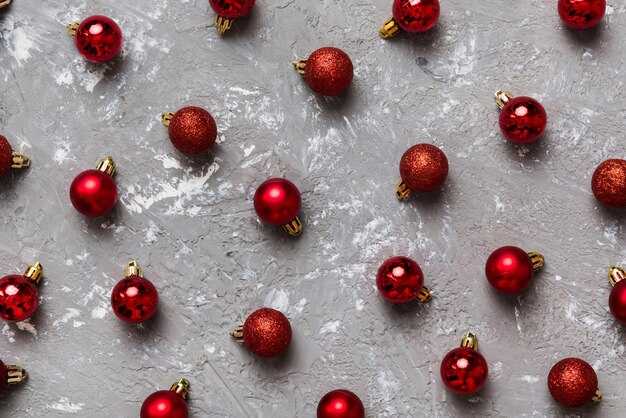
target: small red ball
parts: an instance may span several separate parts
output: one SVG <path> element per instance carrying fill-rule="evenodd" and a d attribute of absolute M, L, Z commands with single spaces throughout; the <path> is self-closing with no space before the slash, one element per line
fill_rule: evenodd
<path fill-rule="evenodd" d="M 38 297 L 38 290 L 32 281 L 22 276 L 15 275 L 11 275 L 0 279 L 0 317 L 8 321 L 19 322 L 31 317 L 35 312 L 39 304 Z"/>
<path fill-rule="evenodd" d="M 541 104 L 536 100 L 529 97 L 515 97 L 509 100 L 501 111 L 499 119 L 499 122 L 502 133 L 511 141 L 515 143 L 525 144 L 533 142 L 537 140 L 545 130 L 547 125 L 547 115 L 545 110 Z"/>
<path fill-rule="evenodd" d="M 111 59 L 118 55 L 121 49 L 123 38 L 120 27 L 111 19 L 105 16 L 96 15 L 87 18 L 81 22 L 76 32 L 75 43 L 80 54 L 86 59 L 93 62 L 103 62 Z"/>
<path fill-rule="evenodd" d="M 9 142 L 4 136 L 0 135 L 0 177 L 8 173 L 12 167 L 13 163 L 13 150 Z"/>
<path fill-rule="evenodd" d="M 609 298 L 609 306 L 612 313 L 617 320 L 626 325 L 626 280 L 621 280 L 614 285 L 611 291 Z"/>
<path fill-rule="evenodd" d="M 77 211 L 84 215 L 92 217 L 102 216 L 110 211 L 115 206 L 118 196 L 118 192 L 116 184 L 110 175 L 96 169 L 84 171 L 75 178 L 70 187 L 70 198 L 73 205 Z"/>
<path fill-rule="evenodd" d="M 593 398 L 598 387 L 598 380 L 594 369 L 586 362 L 577 358 L 566 358 L 555 364 L 550 371 L 548 377 L 548 387 L 551 394 L 556 401 L 565 406 L 570 407 L 578 407 L 589 403 Z"/>
<path fill-rule="evenodd" d="M 273 178 L 262 183 L 255 192 L 254 201 L 254 207 L 257 214 L 263 221 L 273 225 L 284 225 L 292 221 L 298 214 L 301 208 L 301 195 L 297 187 L 287 179 Z"/>
<path fill-rule="evenodd" d="M 471 348 L 460 347 L 451 351 L 446 355 L 442 361 L 440 371 L 441 377 L 444 383 L 449 389 L 455 393 L 465 395 L 471 394 L 477 392 L 483 387 L 487 380 L 488 372 L 488 365 L 484 357 L 477 351 Z"/>
<path fill-rule="evenodd" d="M 171 142 L 176 149 L 184 153 L 194 155 L 207 152 L 215 142 L 217 137 L 217 127 L 214 119 L 208 111 L 199 107 L 189 106 L 181 109 L 176 112 L 170 122 L 168 131 Z"/>
<path fill-rule="evenodd" d="M 140 418 L 188 418 L 188 407 L 182 396 L 171 391 L 163 390 L 152 394 L 143 402 L 140 413 Z"/>
<path fill-rule="evenodd" d="M 400 175 L 403 181 L 412 191 L 425 192 L 433 191 L 441 186 L 447 177 L 449 168 L 447 157 L 440 149 L 433 145 L 429 144 L 419 144 L 411 147 L 404 153 L 400 161 Z"/>
<path fill-rule="evenodd" d="M 1 394 L 7 384 L 8 378 L 8 373 L 5 364 L 0 359 L 0 392 Z"/>
<path fill-rule="evenodd" d="M 438 0 L 423 0 L 419 1 L 411 0 L 395 0 L 393 4 L 393 16 L 400 28 L 407 32 L 414 33 L 418 33 L 427 31 L 433 28 L 439 19 L 440 13 L 440 6 Z"/>
<path fill-rule="evenodd" d="M 157 290 L 153 284 L 147 279 L 136 276 L 131 276 L 123 279 L 117 284 L 113 290 L 111 297 L 111 302 L 113 310 L 117 317 L 126 322 L 134 324 L 140 323 L 146 321 L 154 315 L 157 309 L 159 299 Z"/>
<path fill-rule="evenodd" d="M 344 389 L 334 390 L 326 394 L 320 401 L 317 408 L 317 418 L 365 418 L 365 410 L 362 402 L 356 394 Z"/>
<path fill-rule="evenodd" d="M 304 77 L 310 88 L 317 93 L 326 96 L 337 96 L 347 90 L 353 79 L 353 65 L 349 56 L 340 49 L 331 47 L 324 47 L 315 51 L 308 57 L 306 61 Z"/>
<path fill-rule="evenodd" d="M 270 308 L 262 308 L 252 313 L 246 320 L 243 327 L 243 335 L 244 343 L 249 350 L 255 354 L 262 357 L 274 357 L 284 352 L 288 347 L 291 341 L 292 335 L 292 330 L 289 320 L 280 311 Z"/>
<path fill-rule="evenodd" d="M 487 260 L 485 269 L 485 273 L 490 284 L 496 289 L 504 293 L 516 294 L 527 288 L 530 284 L 534 276 L 534 268 L 528 253 L 517 247 L 511 246 L 505 246 L 494 251 Z"/>
<path fill-rule="evenodd" d="M 248 15 L 251 11 L 255 3 L 255 0 L 209 0 L 210 4 L 212 8 L 218 15 L 228 19 L 233 19 L 243 17 Z"/>
<path fill-rule="evenodd" d="M 381 295 L 386 299 L 394 303 L 404 303 L 414 300 L 422 289 L 424 282 L 424 277 L 422 271 L 417 263 L 413 260 L 409 258 L 400 256 L 388 259 L 378 269 L 376 281 L 377 287 Z"/>
<path fill-rule="evenodd" d="M 563 22 L 569 27 L 575 29 L 587 29 L 596 26 L 602 19 L 606 10 L 606 0 L 559 0 L 558 5 L 558 12 Z"/>
<path fill-rule="evenodd" d="M 610 207 L 626 207 L 626 160 L 620 159 L 609 159 L 600 164 L 595 171 L 592 178 L 592 191 L 596 198 L 604 205 Z"/>

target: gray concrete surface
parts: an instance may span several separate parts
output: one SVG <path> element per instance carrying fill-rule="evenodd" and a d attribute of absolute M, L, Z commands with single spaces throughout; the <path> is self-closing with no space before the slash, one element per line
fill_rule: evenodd
<path fill-rule="evenodd" d="M 385 43 L 376 31 L 390 14 L 391 0 L 336 1 L 258 0 L 252 15 L 221 39 L 213 28 L 214 15 L 206 0 L 56 1 L 17 1 L 0 15 L 0 131 L 34 160 L 29 171 L 2 179 L 0 190 L 0 268 L 7 274 L 22 271 L 28 262 L 41 261 L 45 269 L 40 311 L 31 322 L 0 325 L 0 358 L 24 364 L 31 374 L 27 384 L 0 397 L 0 417 L 137 417 L 144 397 L 185 375 L 192 383 L 190 407 L 192 417 L 312 417 L 320 396 L 334 388 L 349 388 L 363 399 L 369 417 L 620 417 L 626 408 L 624 358 L 626 330 L 613 320 L 606 305 L 610 288 L 604 272 L 609 263 L 626 263 L 624 212 L 600 208 L 590 192 L 590 177 L 597 164 L 609 157 L 624 158 L 626 6 L 610 0 L 608 14 L 599 29 L 579 34 L 561 26 L 553 1 L 523 0 L 442 1 L 442 18 L 434 31 L 421 36 L 400 36 Z M 434 142 L 449 155 L 450 175 L 443 191 L 401 204 L 393 198 L 400 156 L 412 143 Z M 231 328 L 261 305 L 279 308 L 291 318 L 295 336 L 287 357 L 268 361 L 255 358 L 227 336 Z M 508 243 L 544 253 L 548 265 L 525 294 L 513 299 L 494 294 L 483 277 L 484 262 L 492 250 Z M 270 176 L 286 176 L 302 190 L 305 234 L 296 241 L 257 221 L 251 201 L 256 186 Z M 498 87 L 540 99 L 550 115 L 547 135 L 536 147 L 518 148 L 504 141 L 497 126 L 498 111 L 491 96 Z M 72 209 L 67 192 L 73 176 L 110 154 L 117 160 L 121 199 L 113 215 L 88 221 Z M 311 93 L 289 62 L 327 44 L 345 49 L 355 63 L 355 81 L 347 96 L 329 101 Z M 468 328 L 477 332 L 491 371 L 487 387 L 476 396 L 462 399 L 446 391 L 438 375 L 440 360 Z M 160 112 L 189 104 L 210 109 L 219 126 L 219 144 L 211 156 L 192 160 L 174 151 L 159 120 Z M 121 324 L 110 311 L 109 296 L 127 261 L 136 257 L 161 293 L 160 309 L 155 320 L 138 327 Z M 602 404 L 568 412 L 551 400 L 545 381 L 551 364 L 566 356 L 581 356 L 595 367 L 605 396 Z M 391 255 L 410 255 L 421 264 L 434 297 L 428 306 L 389 306 L 376 293 L 373 281 L 378 264 Z M 122 57 L 112 64 L 89 65 L 78 55 L 63 25 L 96 13 L 114 17 L 126 35 Z"/>

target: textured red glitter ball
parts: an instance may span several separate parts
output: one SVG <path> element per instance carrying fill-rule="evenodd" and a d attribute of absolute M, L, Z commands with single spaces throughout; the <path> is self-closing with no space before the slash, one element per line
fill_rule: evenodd
<path fill-rule="evenodd" d="M 597 25 L 602 19 L 606 10 L 606 0 L 559 0 L 558 5 L 558 11 L 561 18 L 568 27 L 575 29 L 587 29 Z"/>
<path fill-rule="evenodd" d="M 534 276 L 534 270 L 532 262 L 528 254 L 520 248 L 512 246 L 505 246 L 494 251 L 487 260 L 485 268 L 485 273 L 490 284 L 496 289 L 502 292 L 514 294 L 522 291 L 530 285 Z"/>
<path fill-rule="evenodd" d="M 170 139 L 175 148 L 184 153 L 193 155 L 207 152 L 215 142 L 217 137 L 217 127 L 214 119 L 208 111 L 199 107 L 190 106 L 178 110 L 170 121 L 169 130 L 168 130 Z"/>
<path fill-rule="evenodd" d="M 577 358 L 566 358 L 555 364 L 550 371 L 548 377 L 548 387 L 551 394 L 556 401 L 565 406 L 570 407 L 578 407 L 589 403 L 593 398 L 598 387 L 598 380 L 594 369 L 586 362 Z"/>
<path fill-rule="evenodd" d="M 592 178 L 592 191 L 596 198 L 603 204 L 610 207 L 626 207 L 626 160 L 620 159 L 609 159 L 600 164 L 595 171 Z"/>
<path fill-rule="evenodd" d="M 0 176 L 5 175 L 11 168 L 13 164 L 12 148 L 8 141 L 4 136 L 0 135 Z"/>
<path fill-rule="evenodd" d="M 210 4 L 212 8 L 218 15 L 228 19 L 233 19 L 243 17 L 250 13 L 255 3 L 255 0 L 209 0 Z"/>
<path fill-rule="evenodd" d="M 92 217 L 100 216 L 106 214 L 115 206 L 118 195 L 117 187 L 111 176 L 101 171 L 93 169 L 85 171 L 81 173 L 75 178 L 70 187 L 70 198 L 73 205 L 77 211 L 84 215 Z"/>
<path fill-rule="evenodd" d="M 422 271 L 417 263 L 413 260 L 409 258 L 400 256 L 388 259 L 378 269 L 376 281 L 377 287 L 381 295 L 386 299 L 394 303 L 403 303 L 411 301 L 415 299 L 423 287 L 424 279 Z"/>
<path fill-rule="evenodd" d="M 547 123 L 547 115 L 545 110 L 539 102 L 529 97 L 516 97 L 509 100 L 501 111 L 499 119 L 500 128 L 505 136 L 513 142 L 524 144 L 533 142 L 537 140 L 545 130 Z"/>
<path fill-rule="evenodd" d="M 288 319 L 281 312 L 271 308 L 262 308 L 252 313 L 246 320 L 243 327 L 243 337 L 246 347 L 255 354 L 262 357 L 273 357 L 282 353 L 286 350 L 290 343 L 292 335 L 292 330 Z"/>
<path fill-rule="evenodd" d="M 0 279 L 0 317 L 8 321 L 19 322 L 31 317 L 37 309 L 39 303 L 38 298 L 38 291 L 34 283 L 30 280 L 22 276 L 15 275 L 11 275 Z"/>
<path fill-rule="evenodd" d="M 432 191 L 439 188 L 445 180 L 448 174 L 448 161 L 446 156 L 440 149 L 433 145 L 429 144 L 418 144 L 408 149 L 403 155 L 400 162 L 400 175 L 404 183 L 413 191 L 424 192 Z"/>
<path fill-rule="evenodd" d="M 317 408 L 317 418 L 365 418 L 365 411 L 362 402 L 356 394 L 344 389 L 334 390 L 326 394 L 320 401 Z"/>
<path fill-rule="evenodd" d="M 331 47 L 324 47 L 315 51 L 307 58 L 304 77 L 310 88 L 317 93 L 326 96 L 337 96 L 344 92 L 350 85 L 353 79 L 353 65 L 349 56 L 340 49 Z"/>
<path fill-rule="evenodd" d="M 443 382 L 449 389 L 455 393 L 465 395 L 471 394 L 477 392 L 483 387 L 487 380 L 488 372 L 488 365 L 484 357 L 477 351 L 471 348 L 460 347 L 450 351 L 444 358 L 441 364 L 440 372 Z"/>
<path fill-rule="evenodd" d="M 147 279 L 136 276 L 130 276 L 119 281 L 113 290 L 111 297 L 111 303 L 114 311 L 118 318 L 126 322 L 135 324 L 143 322 L 147 320 L 153 316 L 157 309 L 159 299 L 157 290 L 153 284 Z"/>
<path fill-rule="evenodd" d="M 626 280 L 621 280 L 614 285 L 611 291 L 609 299 L 609 306 L 612 313 L 617 320 L 626 325 Z"/>
<path fill-rule="evenodd" d="M 295 185 L 286 179 L 274 178 L 266 181 L 260 185 L 255 193 L 254 200 L 254 207 L 257 214 L 262 220 L 270 224 L 277 225 L 284 225 L 292 221 L 298 214 L 301 208 L 301 196 L 299 191 Z"/>
<path fill-rule="evenodd" d="M 80 54 L 89 61 L 98 62 L 103 62 L 111 59 L 118 55 L 121 49 L 123 38 L 121 30 L 117 24 L 111 19 L 105 16 L 96 15 L 87 18 L 81 22 L 77 30 L 75 40 L 76 46 Z"/>
<path fill-rule="evenodd" d="M 152 394 L 147 398 L 142 405 L 140 413 L 140 418 L 188 418 L 188 407 L 182 396 L 171 391 L 163 390 Z"/>
<path fill-rule="evenodd" d="M 8 378 L 8 373 L 4 363 L 0 359 L 0 392 L 1 394 L 7 384 Z"/>
<path fill-rule="evenodd" d="M 438 0 L 395 0 L 393 4 L 393 17 L 399 26 L 405 31 L 413 33 L 418 33 L 427 31 L 434 27 L 438 20 L 440 15 L 440 6 Z"/>

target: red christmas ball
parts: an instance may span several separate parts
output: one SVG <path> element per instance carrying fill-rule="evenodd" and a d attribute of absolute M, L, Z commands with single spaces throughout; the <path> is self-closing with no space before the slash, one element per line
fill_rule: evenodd
<path fill-rule="evenodd" d="M 343 51 L 337 48 L 331 47 L 325 47 L 315 50 L 306 60 L 306 64 L 304 70 L 304 76 L 307 83 L 312 90 L 319 94 L 326 96 L 337 96 L 347 90 L 353 79 L 353 65 L 349 56 Z"/>
<path fill-rule="evenodd" d="M 356 394 L 344 389 L 334 390 L 326 394 L 320 401 L 317 408 L 317 418 L 365 418 L 365 411 L 362 402 Z"/>
<path fill-rule="evenodd" d="M 126 322 L 134 324 L 140 323 L 146 321 L 154 315 L 157 309 L 159 299 L 157 290 L 153 284 L 148 280 L 144 278 L 136 276 L 131 276 L 123 279 L 117 284 L 113 290 L 111 297 L 111 302 L 113 310 L 117 317 Z"/>
<path fill-rule="evenodd" d="M 176 149 L 184 153 L 194 155 L 207 152 L 215 142 L 217 137 L 217 127 L 214 119 L 208 111 L 199 107 L 189 106 L 181 109 L 176 112 L 172 118 L 169 125 L 168 131 L 171 142 Z"/>
<path fill-rule="evenodd" d="M 570 407 L 578 407 L 586 404 L 593 400 L 595 394 L 598 388 L 598 380 L 594 369 L 586 362 L 577 358 L 566 358 L 555 364 L 550 371 L 548 377 L 548 387 L 551 394 L 556 401 L 565 406 Z"/>
<path fill-rule="evenodd" d="M 254 207 L 257 214 L 263 221 L 273 225 L 284 225 L 296 218 L 301 208 L 301 195 L 297 187 L 288 180 L 279 178 L 273 178 L 262 183 L 255 192 L 254 201 Z"/>
<path fill-rule="evenodd" d="M 587 29 L 596 26 L 602 19 L 606 10 L 606 0 L 559 0 L 558 5 L 558 12 L 563 22 L 569 27 L 575 29 Z"/>
<path fill-rule="evenodd" d="M 448 173 L 448 161 L 446 156 L 440 149 L 433 145 L 429 144 L 419 144 L 411 147 L 402 156 L 399 167 L 402 180 L 411 190 L 421 192 L 427 192 L 439 189 L 447 177 Z"/>
<path fill-rule="evenodd" d="M 81 22 L 76 31 L 75 41 L 78 51 L 85 59 L 95 62 L 103 62 L 111 59 L 118 55 L 121 49 L 123 38 L 121 30 L 115 21 L 105 16 L 96 15 L 87 18 Z"/>
<path fill-rule="evenodd" d="M 13 151 L 12 147 L 8 141 L 4 136 L 0 135 L 0 177 L 8 173 L 12 167 L 13 163 L 13 154 L 12 156 Z"/>
<path fill-rule="evenodd" d="M 545 110 L 541 104 L 536 100 L 529 97 L 514 97 L 507 101 L 500 114 L 499 121 L 500 127 L 504 135 L 510 140 L 515 143 L 525 144 L 533 142 L 537 140 L 545 130 L 547 123 L 547 115 Z"/>
<path fill-rule="evenodd" d="M 209 0 L 210 5 L 212 8 L 218 15 L 228 19 L 233 19 L 243 17 L 248 15 L 251 11 L 255 3 L 255 0 Z"/>
<path fill-rule="evenodd" d="M 73 205 L 77 211 L 84 215 L 92 217 L 102 216 L 110 211 L 115 206 L 118 196 L 118 192 L 116 184 L 110 175 L 98 170 L 93 169 L 82 172 L 74 179 L 70 187 L 70 198 Z"/>
<path fill-rule="evenodd" d="M 592 191 L 596 198 L 604 205 L 610 207 L 626 207 L 626 160 L 620 159 L 609 159 L 600 164 L 595 171 L 592 178 Z"/>
<path fill-rule="evenodd" d="M 249 350 L 255 354 L 262 357 L 274 357 L 284 352 L 288 347 L 291 341 L 292 335 L 292 331 L 290 323 L 283 313 L 277 310 L 270 308 L 262 308 L 252 313 L 246 320 L 243 326 L 243 337 L 244 343 Z"/>
<path fill-rule="evenodd" d="M 505 246 L 494 251 L 487 260 L 485 269 L 485 273 L 490 284 L 496 289 L 504 293 L 509 293 L 513 294 L 521 292 L 529 286 L 534 276 L 534 269 L 533 264 L 528 253 L 517 247 L 511 246 Z"/>
<path fill-rule="evenodd" d="M 0 279 L 0 317 L 8 321 L 19 322 L 31 317 L 37 309 L 39 303 L 38 298 L 38 291 L 34 283 L 30 280 L 22 276 L 14 275 L 10 275 Z"/>
<path fill-rule="evenodd" d="M 441 364 L 440 372 L 443 382 L 449 389 L 455 393 L 465 395 L 471 394 L 477 392 L 483 387 L 487 380 L 488 372 L 488 365 L 484 357 L 477 351 L 471 348 L 465 347 L 461 347 L 452 350 L 445 356 Z"/>
<path fill-rule="evenodd" d="M 617 320 L 626 325 L 626 280 L 621 280 L 614 285 L 611 291 L 609 298 L 609 306 L 612 313 Z"/>
<path fill-rule="evenodd" d="M 174 392 L 166 390 L 162 390 L 152 394 L 146 399 L 142 405 L 140 413 L 140 418 L 188 418 L 188 407 L 182 396 Z"/>
<path fill-rule="evenodd" d="M 418 1 L 412 0 L 395 0 L 393 4 L 393 17 L 402 30 L 412 33 L 418 33 L 427 31 L 433 28 L 437 22 L 440 15 L 440 6 L 438 0 L 422 0 Z"/>
<path fill-rule="evenodd" d="M 398 256 L 386 260 L 378 269 L 376 281 L 377 287 L 381 295 L 386 299 L 394 303 L 403 303 L 411 301 L 415 299 L 423 288 L 424 282 L 424 277 L 422 271 L 417 263 L 410 258 Z"/>

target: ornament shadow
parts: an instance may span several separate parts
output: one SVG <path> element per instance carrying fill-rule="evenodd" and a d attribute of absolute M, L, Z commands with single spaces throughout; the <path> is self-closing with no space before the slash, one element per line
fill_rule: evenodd
<path fill-rule="evenodd" d="M 102 224 L 114 224 L 121 221 L 122 216 L 121 203 L 118 201 L 111 211 L 105 215 L 96 217 L 88 217 L 83 215 L 76 211 L 75 212 L 76 219 L 78 219 L 79 224 L 82 218 L 90 231 L 98 236 L 98 238 L 110 238 L 114 232 L 111 228 L 103 228 Z"/>
<path fill-rule="evenodd" d="M 380 309 L 388 321 L 390 325 L 399 326 L 406 329 L 414 329 L 420 322 L 423 317 L 428 314 L 432 301 L 422 303 L 415 300 L 407 303 L 398 304 L 387 301 L 380 296 L 378 296 Z"/>
<path fill-rule="evenodd" d="M 562 27 L 567 37 L 572 43 L 573 47 L 577 49 L 582 45 L 589 48 L 599 46 L 605 33 L 605 25 L 602 23 L 592 28 L 584 30 L 570 28 L 562 23 Z"/>
<path fill-rule="evenodd" d="M 503 138 L 503 141 L 507 142 L 503 145 L 507 148 L 505 152 L 510 160 L 518 162 L 523 162 L 525 167 L 536 167 L 544 163 L 545 158 L 547 158 L 549 149 L 550 137 L 550 132 L 548 129 L 537 142 L 526 145 L 518 144 L 514 144 Z"/>
<path fill-rule="evenodd" d="M 355 93 L 356 87 L 353 85 L 340 95 L 338 96 L 321 96 L 315 93 L 307 87 L 311 94 L 313 94 L 319 107 L 325 111 L 334 112 L 344 111 L 350 108 L 350 106 L 357 104 L 356 97 L 359 95 Z"/>
<path fill-rule="evenodd" d="M 5 175 L 0 183 L 0 195 L 4 194 L 3 193 L 11 191 L 17 187 L 21 184 L 21 179 L 27 175 L 31 168 L 24 168 L 20 169 L 11 169 L 11 171 Z"/>
<path fill-rule="evenodd" d="M 139 324 L 132 324 L 121 321 L 114 313 L 112 319 L 120 323 L 115 327 L 127 332 L 130 337 L 131 343 L 132 344 L 138 347 L 143 347 L 148 342 L 152 340 L 155 335 L 163 334 L 163 329 L 165 325 L 164 320 L 167 317 L 162 312 L 163 308 L 160 305 L 159 307 L 153 316 L 148 320 Z"/>
<path fill-rule="evenodd" d="M 441 211 L 441 204 L 442 204 L 446 194 L 453 188 L 452 180 L 449 175 L 442 188 L 429 192 L 414 192 L 406 202 L 397 202 L 401 204 L 408 204 L 419 210 L 421 215 L 432 215 Z"/>
<path fill-rule="evenodd" d="M 397 44 L 404 48 L 413 48 L 418 47 L 421 49 L 419 54 L 428 54 L 436 48 L 436 42 L 441 39 L 444 31 L 441 27 L 442 25 L 440 21 L 438 24 L 428 31 L 424 33 L 413 34 L 402 32 L 390 39 L 386 40 L 381 39 L 379 35 L 377 34 L 378 39 L 383 42 L 392 43 Z M 418 58 L 426 58 L 420 55 Z"/>
<path fill-rule="evenodd" d="M 591 199 L 595 199 L 594 200 L 593 204 L 599 206 L 599 211 L 603 219 L 610 221 L 610 220 L 621 219 L 626 219 L 626 207 L 620 208 L 614 208 L 605 206 L 598 201 L 592 195 Z"/>
<path fill-rule="evenodd" d="M 490 416 L 493 412 L 493 406 L 490 400 L 495 396 L 492 389 L 493 382 L 488 381 L 480 391 L 474 394 L 468 395 L 461 395 L 453 393 L 449 391 L 448 399 L 454 410 L 462 410 L 466 416 Z M 475 400 L 479 398 L 479 402 Z"/>

